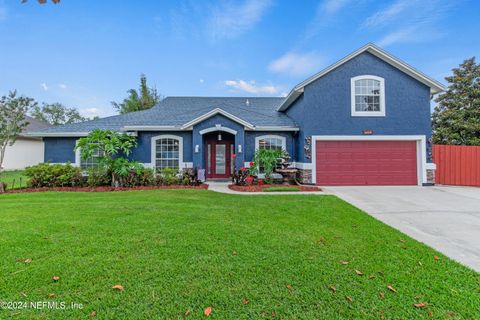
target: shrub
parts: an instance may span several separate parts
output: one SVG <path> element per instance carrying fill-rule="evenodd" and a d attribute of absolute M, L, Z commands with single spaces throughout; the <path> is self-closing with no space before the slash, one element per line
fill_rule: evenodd
<path fill-rule="evenodd" d="M 151 186 L 156 184 L 155 173 L 153 169 L 147 168 L 143 168 L 140 172 L 138 176 L 138 184 L 142 186 Z"/>
<path fill-rule="evenodd" d="M 162 185 L 172 185 L 177 184 L 181 181 L 180 180 L 178 176 L 179 173 L 177 169 L 169 168 L 165 168 L 160 171 L 160 180 Z"/>
<path fill-rule="evenodd" d="M 83 183 L 83 179 L 80 168 L 72 166 L 71 164 L 52 164 L 45 163 L 25 168 L 25 175 L 29 177 L 28 186 L 33 188 L 48 187 L 81 186 Z"/>
<path fill-rule="evenodd" d="M 265 175 L 265 182 L 270 183 L 272 182 L 272 174 L 275 170 L 276 166 L 280 163 L 282 158 L 289 157 L 287 151 L 283 150 L 263 149 L 259 149 L 255 151 L 253 165 L 251 165 L 251 171 L 253 175 L 258 175 L 260 169 Z"/>
<path fill-rule="evenodd" d="M 250 175 L 250 171 L 244 167 L 242 167 L 238 170 L 235 170 L 232 175 L 232 182 L 236 184 L 237 185 L 245 185 L 246 183 L 246 181 L 245 181 Z"/>
<path fill-rule="evenodd" d="M 91 187 L 106 186 L 111 185 L 111 177 L 110 173 L 106 170 L 102 168 L 92 168 L 88 170 L 87 186 Z"/>

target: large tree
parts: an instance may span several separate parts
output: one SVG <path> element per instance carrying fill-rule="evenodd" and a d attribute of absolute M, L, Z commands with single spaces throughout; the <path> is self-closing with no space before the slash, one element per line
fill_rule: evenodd
<path fill-rule="evenodd" d="M 127 91 L 128 95 L 129 96 L 119 103 L 115 102 L 112 102 L 113 107 L 121 114 L 149 109 L 156 105 L 161 99 L 161 96 L 157 92 L 156 88 L 152 88 L 148 87 L 147 82 L 146 76 L 142 74 L 140 78 L 140 86 L 139 90 L 131 89 Z"/>
<path fill-rule="evenodd" d="M 25 119 L 28 110 L 36 105 L 35 101 L 30 98 L 22 96 L 17 96 L 17 91 L 11 91 L 9 94 L 0 98 L 0 173 L 1 173 L 6 150 L 7 146 L 11 146 L 14 144 L 18 137 L 26 127 L 28 123 Z M 0 182 L 0 192 L 4 191 L 4 184 Z"/>
<path fill-rule="evenodd" d="M 453 69 L 453 75 L 445 78 L 449 83 L 447 91 L 439 96 L 436 100 L 438 104 L 433 114 L 433 142 L 437 144 L 458 145 L 480 145 L 480 65 L 475 62 L 475 57 L 464 61 L 459 67 Z"/>
<path fill-rule="evenodd" d="M 90 119 L 81 116 L 78 110 L 74 108 L 69 108 L 65 106 L 60 103 L 55 103 L 51 104 L 43 103 L 41 107 L 37 105 L 32 108 L 31 115 L 34 118 L 41 121 L 46 122 L 52 125 L 60 125 L 80 122 L 85 121 Z"/>

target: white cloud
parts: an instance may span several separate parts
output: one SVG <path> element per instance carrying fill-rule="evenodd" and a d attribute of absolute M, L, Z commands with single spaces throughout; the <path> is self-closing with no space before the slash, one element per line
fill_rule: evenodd
<path fill-rule="evenodd" d="M 259 22 L 266 11 L 271 6 L 272 0 L 246 0 L 241 3 L 231 2 L 225 2 L 218 6 L 211 9 L 211 13 L 208 19 L 207 26 L 207 33 L 212 40 L 217 40 L 234 38 L 242 34 L 250 29 Z"/>
<path fill-rule="evenodd" d="M 446 0 L 398 0 L 390 5 L 381 9 L 373 14 L 364 21 L 361 27 L 366 28 L 374 28 L 388 31 L 377 43 L 381 46 L 386 46 L 398 43 L 412 43 L 437 39 L 443 36 L 445 32 L 442 28 L 441 20 L 452 8 L 457 3 Z"/>
<path fill-rule="evenodd" d="M 349 0 L 326 0 L 321 3 L 319 8 L 321 12 L 328 14 L 333 14 L 337 12 L 348 4 Z"/>
<path fill-rule="evenodd" d="M 58 87 L 63 90 L 67 89 L 67 85 L 63 83 L 59 83 L 61 84 L 58 84 Z"/>
<path fill-rule="evenodd" d="M 84 108 L 86 109 L 82 109 L 81 111 L 86 114 L 91 115 L 96 115 L 98 114 L 100 110 L 97 108 Z"/>
<path fill-rule="evenodd" d="M 249 81 L 239 80 L 226 80 L 224 83 L 226 86 L 238 91 L 242 91 L 247 92 L 253 94 L 275 94 L 278 92 L 278 88 L 272 85 L 270 85 L 258 86 L 254 80 Z"/>
<path fill-rule="evenodd" d="M 49 89 L 48 85 L 45 83 L 41 83 L 40 85 L 44 91 L 48 91 Z"/>
<path fill-rule="evenodd" d="M 285 54 L 279 58 L 270 63 L 269 68 L 270 71 L 278 73 L 285 73 L 295 77 L 300 76 L 310 75 L 315 73 L 319 71 L 319 68 L 324 64 L 324 60 L 317 52 L 311 51 L 313 52 L 301 53 L 289 52 Z"/>
<path fill-rule="evenodd" d="M 315 14 L 313 18 L 308 25 L 305 31 L 302 39 L 304 42 L 315 36 L 319 34 L 323 28 L 327 27 L 329 24 L 334 23 L 338 24 L 338 21 L 334 21 L 333 18 L 343 9 L 345 9 L 349 4 L 350 6 L 357 5 L 362 1 L 342 0 L 324 0 L 320 1 L 316 9 Z"/>
<path fill-rule="evenodd" d="M 384 47 L 397 43 L 412 42 L 412 40 L 417 38 L 417 36 L 415 36 L 417 29 L 416 27 L 409 27 L 409 28 L 397 30 L 388 34 L 382 38 L 377 42 L 377 45 Z"/>
<path fill-rule="evenodd" d="M 403 12 L 414 5 L 420 1 L 416 0 L 398 0 L 393 3 L 385 8 L 376 12 L 365 20 L 363 24 L 364 27 L 374 27 L 382 25 L 387 23 L 391 21 L 397 17 Z"/>
<path fill-rule="evenodd" d="M 203 84 L 204 83 L 204 79 L 199 79 L 199 83 Z"/>

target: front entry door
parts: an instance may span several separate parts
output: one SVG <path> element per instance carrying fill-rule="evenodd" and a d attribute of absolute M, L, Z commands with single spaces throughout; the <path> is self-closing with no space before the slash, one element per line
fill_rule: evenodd
<path fill-rule="evenodd" d="M 231 155 L 233 151 L 233 143 L 226 141 L 213 141 L 211 140 L 206 142 L 206 166 L 207 178 L 229 178 L 231 175 Z"/>

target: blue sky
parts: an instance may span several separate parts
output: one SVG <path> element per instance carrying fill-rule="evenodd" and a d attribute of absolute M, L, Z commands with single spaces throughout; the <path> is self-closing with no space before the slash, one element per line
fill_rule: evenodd
<path fill-rule="evenodd" d="M 39 101 L 63 103 L 68 106 L 78 108 L 86 116 L 115 114 L 109 102 L 124 99 L 127 90 L 138 86 L 140 73 L 145 73 L 150 84 L 166 96 L 278 96 L 286 94 L 296 84 L 368 42 L 373 42 L 432 77 L 443 82 L 452 68 L 471 56 L 479 56 L 480 0 L 397 0 L 389 1 L 367 0 L 247 0 L 229 1 L 207 0 L 164 1 L 64 0 L 58 5 L 40 5 L 34 0 L 22 5 L 20 0 L 0 0 L 0 95 L 14 89 Z"/>

